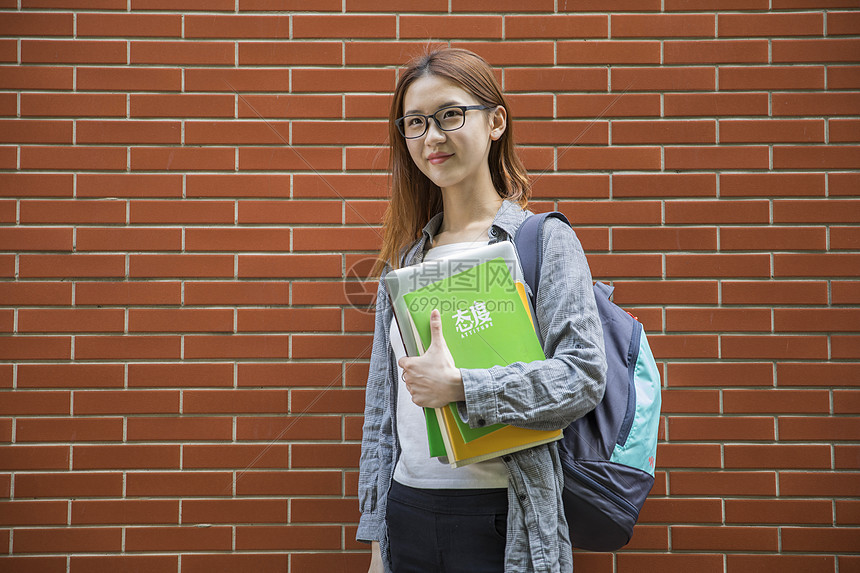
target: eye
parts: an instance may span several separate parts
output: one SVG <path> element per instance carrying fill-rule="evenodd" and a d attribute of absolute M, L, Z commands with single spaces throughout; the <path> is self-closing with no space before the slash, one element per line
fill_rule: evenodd
<path fill-rule="evenodd" d="M 407 116 L 404 121 L 405 125 L 410 127 L 419 126 L 423 125 L 424 121 L 424 117 L 420 116 L 412 115 L 414 116 Z"/>
<path fill-rule="evenodd" d="M 460 117 L 463 115 L 463 111 L 459 108 L 455 107 L 451 107 L 449 108 L 445 108 L 439 111 L 442 119 L 447 119 Z"/>

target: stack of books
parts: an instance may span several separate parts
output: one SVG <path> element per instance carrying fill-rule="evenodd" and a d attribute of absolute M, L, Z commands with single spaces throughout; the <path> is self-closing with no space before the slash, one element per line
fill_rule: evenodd
<path fill-rule="evenodd" d="M 511 242 L 501 242 L 471 250 L 459 257 L 430 261 L 414 266 L 396 270 L 383 277 L 393 306 L 396 323 L 409 356 L 420 356 L 430 344 L 430 313 L 434 308 L 441 311 L 443 334 L 457 368 L 488 368 L 545 359 L 537 333 L 515 249 Z M 562 438 L 562 430 L 539 431 L 502 424 L 473 428 L 462 418 L 460 405 L 453 403 L 441 408 L 425 408 L 430 457 L 446 456 L 452 468 L 494 458 Z"/>

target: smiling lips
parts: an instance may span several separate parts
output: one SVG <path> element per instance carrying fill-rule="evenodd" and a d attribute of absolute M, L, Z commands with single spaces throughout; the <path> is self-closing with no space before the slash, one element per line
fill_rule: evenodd
<path fill-rule="evenodd" d="M 428 155 L 428 160 L 430 163 L 435 165 L 440 164 L 444 162 L 454 154 L 446 153 L 437 153 L 439 152 Z"/>

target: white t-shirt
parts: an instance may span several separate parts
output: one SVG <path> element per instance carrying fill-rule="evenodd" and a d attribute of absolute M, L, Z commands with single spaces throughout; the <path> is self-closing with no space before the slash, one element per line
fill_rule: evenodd
<path fill-rule="evenodd" d="M 454 469 L 443 459 L 430 457 L 424 412 L 422 408 L 414 404 L 402 378 L 403 370 L 397 365 L 398 392 L 397 409 L 397 432 L 402 451 L 394 472 L 394 479 L 400 483 L 411 487 L 429 489 L 456 489 L 506 488 L 508 484 L 508 473 L 502 461 L 497 459 L 480 462 Z M 444 259 L 487 244 L 487 240 L 478 242 L 454 243 L 432 248 L 425 254 L 424 261 Z M 406 354 L 396 322 L 392 320 L 390 327 L 390 338 L 396 361 Z"/>

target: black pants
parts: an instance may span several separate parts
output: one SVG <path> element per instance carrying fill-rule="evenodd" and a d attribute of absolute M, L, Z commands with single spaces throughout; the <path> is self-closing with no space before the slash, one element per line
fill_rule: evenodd
<path fill-rule="evenodd" d="M 507 489 L 415 489 L 393 481 L 388 496 L 386 520 L 390 545 L 392 566 L 395 573 L 439 572 L 452 573 L 502 573 L 504 569 L 504 558 L 507 509 Z"/>

